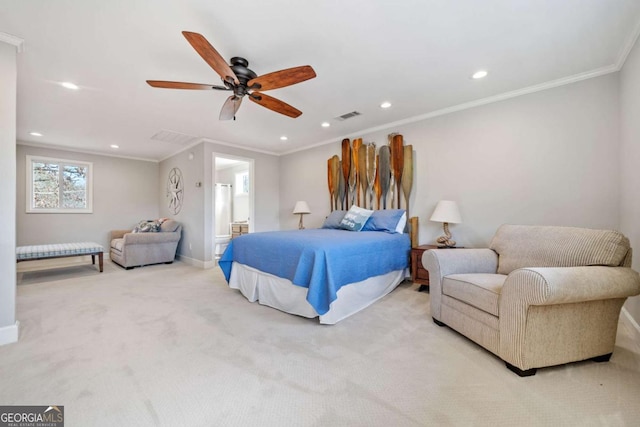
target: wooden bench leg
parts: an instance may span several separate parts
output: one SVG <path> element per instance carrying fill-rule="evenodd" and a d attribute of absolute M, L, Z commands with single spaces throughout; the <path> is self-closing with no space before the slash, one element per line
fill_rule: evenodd
<path fill-rule="evenodd" d="M 98 254 L 99 258 L 99 271 L 102 272 L 103 272 L 103 252 L 99 252 Z M 92 259 L 94 259 L 94 257 L 96 256 L 92 255 Z"/>
<path fill-rule="evenodd" d="M 92 265 L 95 265 L 95 254 L 93 254 L 91 255 L 92 261 Z"/>

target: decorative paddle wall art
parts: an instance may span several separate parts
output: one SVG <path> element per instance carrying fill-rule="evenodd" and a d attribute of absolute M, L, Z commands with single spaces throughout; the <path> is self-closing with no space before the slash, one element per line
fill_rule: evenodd
<path fill-rule="evenodd" d="M 353 205 L 370 209 L 405 208 L 408 218 L 409 198 L 413 183 L 413 150 L 412 145 L 405 145 L 401 134 L 389 134 L 388 143 L 378 148 L 375 143 L 363 143 L 361 137 L 353 140 L 343 139 L 341 145 L 341 158 L 335 155 L 327 160 L 327 173 L 331 210 L 347 210 Z"/>
<path fill-rule="evenodd" d="M 175 215 L 179 213 L 182 207 L 184 194 L 184 187 L 182 173 L 180 169 L 174 166 L 169 173 L 167 183 L 166 193 L 168 200 L 168 207 L 171 214 Z"/>

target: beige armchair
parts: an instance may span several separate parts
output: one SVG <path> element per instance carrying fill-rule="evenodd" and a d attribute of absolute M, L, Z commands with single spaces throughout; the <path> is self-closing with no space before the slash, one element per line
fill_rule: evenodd
<path fill-rule="evenodd" d="M 521 376 L 534 375 L 538 368 L 591 359 L 597 362 L 609 361 L 614 349 L 619 315 L 626 298 L 640 293 L 640 276 L 631 267 L 631 250 L 628 239 L 619 232 L 568 227 L 503 225 L 498 230 L 488 249 L 435 249 L 424 252 L 422 261 L 430 276 L 431 315 L 437 325 L 450 327 L 503 359 L 509 369 Z"/>
<path fill-rule="evenodd" d="M 110 240 L 110 257 L 112 261 L 127 269 L 139 266 L 162 263 L 170 264 L 174 261 L 176 254 L 178 243 L 181 237 L 181 224 L 173 220 L 167 220 L 162 223 L 158 232 L 145 232 L 133 233 L 132 230 L 115 230 L 111 231 Z"/>

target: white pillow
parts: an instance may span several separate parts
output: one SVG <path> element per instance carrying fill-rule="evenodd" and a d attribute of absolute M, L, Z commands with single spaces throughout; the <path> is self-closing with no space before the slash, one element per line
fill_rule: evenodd
<path fill-rule="evenodd" d="M 405 228 L 407 220 L 406 214 L 406 210 L 402 215 L 395 229 L 396 233 L 400 233 L 401 234 L 405 232 Z"/>
<path fill-rule="evenodd" d="M 373 213 L 373 211 L 361 208 L 357 206 L 353 205 L 345 215 L 340 224 L 340 228 L 351 231 L 359 231 L 362 229 L 369 218 Z"/>

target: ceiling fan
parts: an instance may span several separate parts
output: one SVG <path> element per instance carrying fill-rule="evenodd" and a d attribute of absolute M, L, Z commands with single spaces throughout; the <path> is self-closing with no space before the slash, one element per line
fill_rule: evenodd
<path fill-rule="evenodd" d="M 183 30 L 183 35 L 200 56 L 220 75 L 224 86 L 182 82 L 146 80 L 151 87 L 174 89 L 211 90 L 233 91 L 233 95 L 229 96 L 225 102 L 220 113 L 219 120 L 226 120 L 235 119 L 235 115 L 238 110 L 245 95 L 252 101 L 271 110 L 290 117 L 295 118 L 301 115 L 301 111 L 282 101 L 260 92 L 289 86 L 316 77 L 315 72 L 311 66 L 306 65 L 277 71 L 259 76 L 253 71 L 248 68 L 248 61 L 240 57 L 232 57 L 229 66 L 224 59 L 208 41 L 200 34 Z"/>

